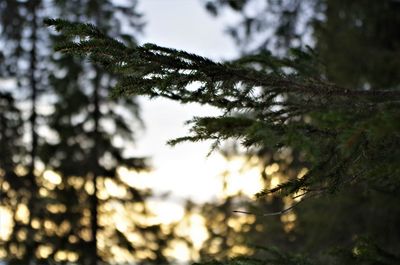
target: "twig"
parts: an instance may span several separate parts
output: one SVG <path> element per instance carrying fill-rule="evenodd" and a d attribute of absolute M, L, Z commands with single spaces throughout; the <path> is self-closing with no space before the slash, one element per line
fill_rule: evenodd
<path fill-rule="evenodd" d="M 282 215 L 287 213 L 301 203 L 305 201 L 305 200 L 317 195 L 319 193 L 315 193 L 295 203 L 289 207 L 284 209 L 280 211 L 268 213 L 259 214 L 251 212 L 238 210 L 234 210 L 233 212 L 235 213 L 239 213 L 251 215 L 261 216 L 265 217 L 270 216 Z"/>

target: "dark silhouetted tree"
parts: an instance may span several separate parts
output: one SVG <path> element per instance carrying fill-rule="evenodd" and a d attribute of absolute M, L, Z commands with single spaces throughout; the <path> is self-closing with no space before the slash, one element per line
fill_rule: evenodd
<path fill-rule="evenodd" d="M 18 95 L 18 101 L 24 102 L 25 107 L 23 111 L 27 128 L 25 133 L 29 136 L 29 145 L 28 152 L 23 158 L 19 160 L 18 166 L 25 169 L 19 172 L 26 182 L 25 189 L 19 190 L 18 194 L 21 198 L 21 205 L 28 208 L 30 213 L 27 217 L 29 219 L 27 224 L 22 227 L 15 226 L 20 233 L 25 234 L 20 241 L 25 240 L 24 247 L 19 249 L 7 257 L 12 260 L 15 253 L 23 263 L 27 263 L 37 250 L 36 238 L 36 231 L 32 227 L 32 223 L 34 219 L 42 214 L 43 208 L 43 204 L 38 196 L 38 185 L 37 181 L 38 175 L 37 169 L 38 155 L 38 149 L 43 141 L 38 132 L 38 127 L 42 120 L 43 115 L 38 109 L 41 100 L 41 96 L 46 88 L 45 57 L 46 41 L 42 34 L 47 35 L 46 31 L 39 25 L 43 19 L 43 15 L 44 7 L 41 1 L 35 0 L 31 1 L 3 1 L 0 6 L 1 20 L 1 36 L 0 41 L 2 45 L 1 51 L 5 59 L 1 75 L 9 78 L 14 77 L 19 89 L 18 93 L 13 93 L 14 96 Z"/>
<path fill-rule="evenodd" d="M 150 190 L 140 190 L 130 186 L 121 179 L 117 169 L 122 166 L 134 170 L 149 170 L 146 159 L 132 156 L 134 132 L 143 126 L 139 114 L 139 106 L 134 98 L 113 100 L 108 97 L 108 90 L 115 82 L 115 78 L 98 67 L 69 56 L 50 55 L 48 47 L 55 41 L 62 41 L 63 37 L 50 35 L 43 23 L 44 16 L 54 16 L 85 21 L 89 20 L 130 46 L 135 47 L 135 38 L 124 34 L 122 29 L 135 34 L 141 31 L 143 25 L 140 14 L 136 12 L 137 0 L 126 3 L 115 3 L 111 1 L 43 1 L 4 1 L 0 4 L 1 22 L 0 30 L 2 34 L 0 40 L 2 57 L 1 76 L 15 80 L 19 88 L 13 91 L 18 100 L 18 105 L 27 118 L 18 130 L 13 124 L 18 118 L 10 95 L 1 93 L 2 121 L 7 123 L 2 129 L 2 143 L 7 144 L 2 151 L 0 167 L 7 172 L 6 180 L 1 174 L 2 185 L 9 189 L 2 201 L 13 214 L 14 218 L 12 234 L 2 245 L 6 254 L 5 261 L 10 264 L 26 264 L 30 262 L 40 264 L 76 262 L 82 264 L 97 264 L 116 261 L 163 264 L 167 262 L 164 251 L 171 236 L 164 234 L 159 225 L 145 223 L 151 214 L 144 201 L 152 194 Z M 29 135 L 30 142 L 27 154 L 18 149 L 17 141 L 7 137 L 12 136 L 16 138 Z M 121 216 L 116 225 L 113 221 L 117 215 Z M 119 191 L 110 192 L 110 186 Z M 15 154 L 9 157 L 9 152 Z"/>

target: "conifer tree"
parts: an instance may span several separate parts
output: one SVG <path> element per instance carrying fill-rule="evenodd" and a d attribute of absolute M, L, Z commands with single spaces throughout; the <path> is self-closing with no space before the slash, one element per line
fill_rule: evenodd
<path fill-rule="evenodd" d="M 295 0 L 290 1 L 286 0 L 281 1 L 269 0 L 264 1 L 254 0 L 235 0 L 231 1 L 221 0 L 203 0 L 205 8 L 214 16 L 219 16 L 223 11 L 228 10 L 235 12 L 240 18 L 238 23 L 227 25 L 227 31 L 237 44 L 241 51 L 245 53 L 261 49 L 266 50 L 273 50 L 283 55 L 288 48 L 292 48 L 307 44 L 307 40 L 312 33 L 312 26 L 315 21 L 320 19 L 323 15 L 324 4 L 330 1 L 320 0 L 307 0 L 303 1 Z"/>
<path fill-rule="evenodd" d="M 398 13 L 400 7 L 396 1 L 386 1 L 366 3 L 365 1 L 330 1 L 326 0 L 312 1 L 272 1 L 257 13 L 246 12 L 246 9 L 258 1 L 247 1 L 237 10 L 244 13 L 243 23 L 232 28 L 242 49 L 247 52 L 251 49 L 262 50 L 268 47 L 277 48 L 281 51 L 300 44 L 308 38 L 313 44 L 324 69 L 325 76 L 336 83 L 345 86 L 363 89 L 395 89 L 399 83 L 399 67 L 397 58 L 399 43 L 399 26 Z M 345 186 L 340 194 L 308 201 L 293 210 L 296 215 L 295 228 L 291 236 L 295 239 L 291 245 L 300 250 L 320 254 L 326 258 L 320 263 L 327 263 L 325 250 L 338 245 L 346 249 L 357 248 L 357 239 L 369 235 L 368 242 L 376 242 L 381 250 L 385 249 L 395 254 L 399 239 L 395 223 L 398 218 L 398 212 L 393 210 L 399 202 L 398 196 L 389 189 L 382 187 L 378 184 L 372 185 L 354 184 Z M 226 1 L 208 1 L 209 8 L 216 8 L 217 12 L 229 6 Z M 267 23 L 272 17 L 276 18 L 276 24 Z M 298 33 L 281 29 L 294 29 Z M 297 27 L 285 27 L 285 25 L 296 25 Z M 352 264 L 356 261 L 349 259 L 348 263 Z M 256 236 L 249 235 L 250 240 Z M 362 246 L 366 241 L 360 240 Z M 302 11 L 307 10 L 307 16 Z M 299 29 L 309 34 L 301 33 Z M 323 210 L 329 208 L 329 213 Z M 283 249 L 291 249 L 287 246 Z M 371 256 L 379 256 L 375 253 Z"/>
<path fill-rule="evenodd" d="M 42 214 L 43 208 L 42 199 L 38 197 L 37 169 L 38 155 L 38 149 L 43 140 L 38 133 L 38 126 L 42 121 L 42 113 L 39 112 L 38 107 L 41 100 L 41 95 L 46 88 L 44 67 L 45 59 L 46 40 L 42 35 L 47 33 L 44 29 L 39 27 L 45 14 L 43 13 L 44 7 L 42 2 L 37 0 L 32 1 L 5 1 L 0 5 L 1 21 L 1 36 L 0 41 L 2 45 L 1 51 L 4 57 L 4 64 L 2 68 L 2 76 L 15 78 L 19 92 L 13 94 L 18 96 L 19 101 L 25 103 L 25 106 L 29 106 L 29 111 L 26 107 L 23 111 L 27 128 L 26 134 L 29 135 L 28 152 L 24 157 L 20 159 L 18 164 L 23 170 L 18 173 L 23 174 L 24 184 L 18 191 L 20 207 L 29 208 L 28 223 L 24 223 L 20 226 L 16 224 L 13 235 L 24 234 L 15 242 L 14 252 L 7 257 L 11 260 L 16 256 L 26 264 L 37 250 L 37 245 L 34 240 L 38 235 L 32 225 L 33 220 Z M 23 153 L 18 154 L 22 157 Z"/>
<path fill-rule="evenodd" d="M 212 105 L 221 109 L 226 113 L 218 117 L 195 117 L 192 121 L 192 135 L 172 140 L 171 145 L 184 141 L 197 141 L 212 139 L 217 142 L 231 138 L 238 139 L 246 147 L 268 147 L 274 152 L 290 147 L 296 150 L 301 150 L 303 159 L 309 162 L 309 171 L 301 177 L 290 179 L 274 188 L 259 192 L 259 198 L 272 193 L 302 198 L 301 202 L 313 197 L 319 197 L 325 194 L 334 194 L 352 185 L 365 185 L 367 189 L 378 188 L 389 192 L 398 188 L 399 182 L 398 124 L 399 114 L 399 91 L 393 87 L 370 90 L 358 87 L 349 87 L 332 83 L 318 63 L 312 50 L 292 50 L 289 56 L 278 58 L 265 51 L 245 56 L 235 61 L 220 63 L 189 53 L 151 44 L 146 44 L 140 47 L 128 47 L 106 35 L 90 24 L 82 24 L 59 20 L 48 20 L 48 24 L 53 25 L 71 40 L 58 45 L 57 50 L 69 53 L 87 56 L 110 71 L 119 75 L 119 82 L 113 90 L 114 95 L 119 96 L 146 95 L 150 97 L 164 97 L 184 103 L 195 102 Z M 280 264 L 293 263 L 293 256 L 281 256 Z M 187 88 L 192 82 L 198 85 L 196 89 Z M 287 212 L 283 208 L 281 213 Z"/>
<path fill-rule="evenodd" d="M 214 15 L 220 15 L 224 9 L 228 9 L 235 12 L 241 16 L 240 23 L 227 26 L 230 34 L 244 53 L 248 53 L 252 51 L 269 50 L 284 53 L 290 48 L 297 48 L 303 45 L 313 45 L 324 63 L 326 73 L 329 78 L 339 84 L 360 87 L 368 83 L 369 87 L 379 89 L 396 86 L 398 79 L 398 61 L 395 56 L 399 40 L 398 28 L 399 20 L 398 15 L 400 8 L 398 1 L 389 0 L 367 4 L 363 1 L 353 1 L 349 4 L 345 1 L 324 0 L 288 1 L 279 1 L 269 0 L 265 1 L 253 0 L 230 1 L 222 0 L 203 0 L 205 7 Z M 354 65 L 355 60 L 363 63 Z M 375 69 L 375 65 L 381 66 Z M 253 12 L 256 6 L 257 11 Z"/>
<path fill-rule="evenodd" d="M 81 206 L 74 229 L 69 235 L 65 235 L 65 242 L 62 247 L 79 254 L 79 262 L 86 264 L 96 264 L 100 262 L 109 262 L 123 258 L 116 252 L 110 252 L 111 248 L 119 248 L 120 253 L 125 253 L 127 262 L 133 259 L 142 262 L 166 263 L 166 259 L 163 252 L 167 242 L 158 225 L 147 225 L 141 221 L 149 216 L 145 201 L 152 193 L 147 190 L 139 190 L 128 185 L 120 179 L 117 169 L 123 166 L 131 169 L 142 170 L 148 168 L 145 158 L 126 157 L 127 146 L 132 148 L 135 130 L 141 127 L 138 105 L 135 98 L 112 100 L 108 97 L 109 89 L 115 81 L 113 76 L 105 72 L 96 65 L 83 64 L 81 60 L 70 57 L 55 58 L 56 71 L 51 75 L 50 83 L 55 89 L 57 100 L 54 113 L 49 121 L 49 125 L 59 138 L 55 143 L 46 145 L 43 150 L 43 159 L 48 166 L 63 176 L 64 187 L 68 187 L 79 200 L 73 204 L 64 198 L 63 202 L 71 209 Z M 75 19 L 92 21 L 102 29 L 122 39 L 128 46 L 135 46 L 135 38 L 123 34 L 122 27 L 133 32 L 140 32 L 142 27 L 141 15 L 136 12 L 136 0 L 122 6 L 107 0 L 105 1 L 81 1 L 72 3 L 64 1 L 60 10 L 60 17 L 74 17 Z M 114 210 L 108 208 L 112 205 L 129 209 L 136 208 L 132 214 L 136 218 L 128 218 L 130 223 L 126 231 L 122 232 L 120 226 L 111 226 L 101 221 L 112 216 Z M 105 194 L 105 187 L 111 183 L 124 191 L 125 195 L 119 194 Z M 77 177 L 83 179 L 83 186 L 77 189 L 70 185 Z M 132 244 L 132 233 L 138 238 L 136 244 Z M 146 246 L 146 242 L 157 246 L 150 249 Z M 90 225 L 87 225 L 88 217 L 85 212 L 90 212 Z M 71 242 L 71 235 L 77 236 L 78 240 Z M 64 195 L 62 191 L 57 190 L 55 196 Z M 82 10 L 73 16 L 75 9 Z M 84 234 L 90 230 L 90 236 Z M 92 191 L 86 187 L 92 187 Z"/>
<path fill-rule="evenodd" d="M 313 187 L 320 191 L 335 191 L 340 184 L 351 179 L 337 179 L 341 174 L 334 174 L 348 171 L 350 164 L 356 172 L 362 169 L 363 165 L 349 163 L 358 157 L 349 155 L 367 147 L 359 146 L 364 139 L 364 133 L 376 141 L 380 131 L 393 131 L 398 127 L 390 122 L 396 117 L 397 99 L 400 95 L 397 90 L 382 90 L 372 91 L 342 87 L 325 80 L 322 75 L 307 76 L 302 72 L 307 72 L 311 66 L 304 63 L 312 56 L 308 53 L 297 50 L 291 58 L 279 59 L 265 53 L 255 56 L 246 56 L 236 61 L 224 63 L 216 63 L 208 59 L 188 53 L 151 44 L 133 48 L 127 47 L 120 42 L 108 37 L 92 25 L 66 22 L 62 20 L 48 20 L 47 23 L 54 25 L 65 34 L 73 37 L 78 36 L 85 38 L 78 42 L 66 42 L 59 45 L 58 50 L 71 53 L 84 54 L 120 75 L 120 81 L 114 88 L 114 95 L 124 95 L 143 94 L 152 97 L 160 96 L 185 103 L 194 102 L 213 105 L 225 110 L 227 114 L 219 117 L 193 118 L 193 135 L 173 140 L 169 144 L 175 144 L 186 140 L 197 141 L 208 139 L 221 140 L 237 136 L 245 146 L 261 144 L 280 148 L 285 145 L 302 146 L 314 163 L 318 165 L 302 178 L 282 185 L 273 190 L 290 193 Z M 386 111 L 387 118 L 381 121 L 389 124 L 384 128 L 375 128 L 373 121 L 384 119 L 375 113 L 378 109 Z M 234 117 L 228 115 L 231 111 L 255 113 L 253 118 L 240 116 Z M 297 116 L 306 114 L 318 117 L 310 121 L 296 120 Z M 187 90 L 186 85 L 196 81 L 200 82 L 199 88 L 194 91 Z M 249 67 L 255 61 L 266 68 L 257 71 Z M 358 125 L 345 130 L 340 128 L 356 120 Z M 369 126 L 377 130 L 376 134 L 368 131 Z M 340 119 L 337 125 L 330 116 Z M 284 96 L 286 100 L 278 100 L 277 96 Z M 298 63 L 299 59 L 302 64 L 300 69 Z M 320 148 L 312 148 L 318 144 Z M 362 174 L 365 178 L 369 174 Z"/>
<path fill-rule="evenodd" d="M 12 210 L 15 217 L 22 211 L 24 218 L 14 218 L 12 236 L 1 247 L 6 253 L 6 262 L 10 264 L 25 264 L 31 262 L 39 264 L 74 262 L 85 264 L 95 264 L 120 260 L 162 264 L 166 262 L 164 252 L 170 235 L 165 235 L 158 224 L 148 225 L 145 221 L 150 215 L 144 200 L 151 195 L 151 190 L 139 190 L 128 185 L 119 178 L 117 168 L 123 166 L 137 170 L 149 168 L 144 158 L 128 157 L 125 153 L 133 140 L 133 131 L 141 126 L 138 106 L 134 98 L 112 102 L 108 97 L 108 87 L 115 82 L 113 77 L 94 65 L 82 65 L 82 61 L 71 57 L 49 56 L 48 49 L 52 42 L 59 40 L 57 36 L 50 36 L 48 30 L 42 26 L 43 16 L 56 16 L 79 20 L 89 20 L 124 40 L 128 44 L 134 46 L 135 41 L 133 37 L 122 34 L 121 27 L 137 32 L 141 30 L 142 24 L 139 14 L 135 12 L 136 0 L 126 4 L 117 4 L 112 1 L 7 1 L 0 3 L 1 19 L 1 51 L 6 61 L 0 67 L 1 75 L 16 79 L 20 88 L 16 93 L 21 107 L 28 101 L 33 105 L 25 124 L 31 124 L 23 135 L 31 135 L 31 146 L 27 155 L 10 141 L 10 148 L 4 150 L 4 155 L 12 148 L 16 160 L 11 166 L 7 156 L 0 156 L 0 167 L 7 167 L 7 171 L 14 172 L 15 168 L 24 169 L 17 172 L 29 171 L 24 179 L 8 173 L 6 186 L 11 185 L 8 197 L 1 197 L 2 201 Z M 128 224 L 109 225 L 116 210 L 111 205 L 121 209 Z M 105 189 L 106 184 L 117 187 L 122 194 L 108 194 Z M 46 118 L 38 112 L 40 103 L 50 113 Z M 40 173 L 38 165 L 43 165 L 47 171 Z M 7 105 L 5 115 L 9 115 L 11 105 Z M 122 22 L 117 16 L 130 17 Z M 11 121 L 7 123 L 7 130 L 11 130 Z M 126 208 L 133 211 L 128 216 Z M 146 247 L 148 242 L 153 248 Z M 40 138 L 38 131 L 43 131 Z"/>

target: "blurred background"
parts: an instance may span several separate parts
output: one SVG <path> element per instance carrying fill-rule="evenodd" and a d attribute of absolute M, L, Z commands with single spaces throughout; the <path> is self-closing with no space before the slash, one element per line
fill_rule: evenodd
<path fill-rule="evenodd" d="M 284 181 L 300 177 L 306 173 L 309 165 L 300 149 L 283 148 L 277 154 L 266 146 L 247 151 L 235 141 L 224 143 L 210 154 L 212 142 L 184 143 L 172 148 L 166 145 L 167 140 L 189 134 L 185 122 L 195 116 L 212 116 L 220 113 L 211 107 L 193 104 L 183 105 L 167 100 L 141 98 L 109 99 L 108 94 L 116 78 L 87 61 L 53 52 L 53 45 L 63 39 L 41 23 L 46 16 L 93 23 L 112 36 L 130 45 L 151 43 L 192 52 L 219 62 L 262 51 L 284 56 L 292 48 L 311 46 L 317 53 L 330 80 L 347 87 L 371 89 L 398 88 L 400 83 L 400 2 L 393 0 L 376 1 L 290 0 L 68 0 L 0 0 L 0 261 L 5 264 L 184 264 L 192 262 L 243 255 L 258 255 L 257 246 L 275 246 L 285 250 L 305 252 L 327 264 L 331 261 L 326 252 L 331 247 L 352 247 L 357 239 L 365 237 L 395 253 L 400 249 L 400 220 L 399 197 L 389 190 L 367 190 L 360 184 L 345 189 L 342 193 L 309 201 L 285 215 L 268 217 L 238 214 L 234 210 L 245 210 L 253 212 L 276 212 L 294 204 L 294 200 L 274 195 L 258 201 L 253 195 L 263 189 L 275 187 Z"/>

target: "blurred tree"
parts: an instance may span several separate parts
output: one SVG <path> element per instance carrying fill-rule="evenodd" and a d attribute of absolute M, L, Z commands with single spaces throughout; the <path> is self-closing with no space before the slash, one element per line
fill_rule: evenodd
<path fill-rule="evenodd" d="M 228 31 L 235 40 L 244 53 L 265 50 L 272 50 L 276 53 L 285 54 L 288 48 L 297 48 L 303 45 L 312 45 L 325 65 L 325 72 L 329 79 L 345 86 L 379 89 L 396 87 L 399 82 L 399 63 L 397 59 L 399 51 L 399 21 L 400 3 L 395 0 L 387 0 L 376 2 L 352 1 L 314 0 L 299 1 L 253 0 L 230 1 L 224 0 L 201 0 L 212 15 L 219 15 L 225 9 L 230 9 L 240 14 L 241 19 L 238 24 L 228 26 Z"/>
<path fill-rule="evenodd" d="M 398 59 L 400 51 L 400 5 L 399 1 L 388 0 L 376 2 L 356 1 L 349 3 L 345 1 L 326 1 L 321 1 L 324 6 L 324 19 L 315 21 L 313 27 L 315 42 L 315 47 L 325 64 L 327 77 L 339 84 L 349 86 L 375 90 L 380 89 L 393 89 L 398 88 L 400 81 L 400 63 Z"/>
<path fill-rule="evenodd" d="M 7 176 L 8 174 L 14 174 L 14 171 L 17 164 L 19 164 L 21 159 L 22 159 L 21 154 L 23 154 L 24 150 L 22 142 L 22 127 L 23 123 L 21 114 L 19 110 L 15 105 L 15 101 L 11 93 L 4 92 L 0 92 L 0 142 L 2 158 L 0 161 L 0 168 L 3 176 Z M 1 181 L 9 181 L 14 178 L 7 179 L 9 178 L 7 177 Z"/>
<path fill-rule="evenodd" d="M 146 226 L 142 219 L 149 215 L 144 200 L 152 194 L 148 191 L 142 191 L 125 184 L 118 175 L 117 169 L 123 166 L 131 169 L 144 170 L 148 167 L 144 158 L 126 157 L 133 146 L 134 131 L 142 126 L 139 114 L 139 108 L 135 98 L 116 100 L 112 100 L 107 96 L 115 78 L 95 66 L 87 64 L 74 58 L 54 55 L 55 70 L 50 77 L 49 83 L 53 86 L 57 99 L 54 105 L 54 112 L 49 121 L 49 125 L 56 135 L 54 143 L 44 146 L 42 156 L 46 164 L 63 177 L 61 189 L 68 189 L 75 194 L 76 202 L 70 202 L 71 195 L 65 194 L 60 190 L 54 190 L 54 196 L 66 196 L 63 200 L 69 212 L 60 214 L 66 219 L 65 214 L 77 215 L 76 223 L 72 218 L 73 231 L 64 235 L 66 241 L 61 247 L 79 254 L 78 261 L 84 264 L 96 264 L 101 261 L 108 262 L 125 258 L 124 263 L 133 259 L 143 262 L 153 262 L 160 265 L 167 262 L 162 250 L 166 247 L 166 237 L 162 235 L 160 226 Z M 113 36 L 122 38 L 127 45 L 135 47 L 135 39 L 127 35 L 123 35 L 123 30 L 138 34 L 142 28 L 141 15 L 136 10 L 137 1 L 121 4 L 117 4 L 112 1 L 60 1 L 59 13 L 53 15 L 72 19 L 92 21 L 96 25 Z M 119 207 L 136 208 L 135 213 L 136 217 L 124 220 L 130 224 L 110 225 L 116 213 L 114 209 Z M 113 186 L 117 187 L 121 192 L 109 191 Z M 132 235 L 138 238 L 136 244 L 132 244 Z M 53 36 L 58 42 L 63 37 Z M 126 230 L 121 230 L 120 226 L 127 226 Z M 73 183 L 82 182 L 78 187 Z M 152 243 L 152 249 L 146 246 Z"/>
<path fill-rule="evenodd" d="M 113 76 L 90 64 L 83 64 L 81 60 L 66 56 L 50 55 L 50 46 L 55 41 L 61 41 L 63 37 L 50 35 L 42 23 L 44 17 L 55 16 L 79 20 L 89 20 L 122 40 L 128 45 L 135 47 L 135 39 L 123 32 L 138 34 L 143 26 L 141 15 L 136 12 L 137 0 L 126 3 L 115 3 L 111 1 L 80 0 L 76 1 L 4 1 L 0 3 L 1 30 L 0 46 L 1 56 L 0 76 L 15 80 L 21 89 L 12 92 L 29 118 L 23 123 L 18 109 L 14 105 L 12 95 L 1 91 L 1 149 L 0 164 L 1 188 L 6 187 L 0 201 L 13 213 L 11 236 L 1 243 L 1 252 L 8 264 L 43 264 L 76 262 L 80 264 L 96 264 L 114 261 L 161 264 L 166 263 L 165 249 L 171 234 L 165 234 L 160 225 L 147 223 L 151 213 L 144 202 L 151 194 L 151 190 L 139 190 L 125 183 L 118 172 L 118 167 L 125 167 L 131 170 L 149 170 L 146 159 L 131 156 L 133 145 L 133 132 L 143 126 L 139 116 L 139 106 L 134 98 L 123 100 L 111 100 L 108 96 L 109 87 L 115 82 Z M 18 137 L 27 135 L 28 131 L 22 132 L 23 128 L 29 128 L 31 146 L 26 155 Z M 30 111 L 25 111 L 26 95 L 29 95 Z"/>
<path fill-rule="evenodd" d="M 228 25 L 228 32 L 235 41 L 240 49 L 245 53 L 251 52 L 257 50 L 274 50 L 274 53 L 278 53 L 283 56 L 288 48 L 294 48 L 310 42 L 310 38 L 313 31 L 311 25 L 315 20 L 319 20 L 323 17 L 325 0 L 302 0 L 242 0 L 238 1 L 216 0 L 201 0 L 204 4 L 206 8 L 212 15 L 217 16 L 223 13 L 227 9 L 233 11 L 239 15 L 239 19 L 237 23 L 233 25 Z"/>
<path fill-rule="evenodd" d="M 0 165 L 0 208 L 11 209 L 17 209 L 19 204 L 24 201 L 24 192 L 29 186 L 23 179 L 18 177 L 16 173 L 17 165 L 21 164 L 25 150 L 22 144 L 22 130 L 23 123 L 20 111 L 16 108 L 14 99 L 10 93 L 0 92 L 0 146 L 1 154 Z M 16 229 L 20 233 L 24 233 L 20 231 L 27 231 L 26 223 L 24 224 L 17 221 L 18 218 L 15 210 L 10 221 L 15 223 Z M 0 249 L 10 251 L 13 247 L 2 239 L 0 242 Z M 1 259 L 5 258 L 5 253 L 1 251 L 0 258 Z M 14 248 L 19 249 L 22 245 L 17 243 Z M 2 226 L 7 219 L 2 216 Z M 16 237 L 18 233 L 15 233 L 10 236 Z M 6 229 L 6 227 L 2 227 L 2 229 Z"/>
<path fill-rule="evenodd" d="M 44 17 L 44 7 L 41 1 L 36 0 L 30 1 L 7 1 L 0 3 L 0 14 L 1 50 L 4 60 L 1 70 L 1 76 L 7 78 L 14 78 L 20 91 L 12 94 L 25 104 L 23 111 L 25 126 L 29 141 L 28 153 L 18 153 L 18 147 L 14 148 L 15 157 L 20 156 L 14 165 L 18 165 L 20 170 L 16 173 L 23 179 L 7 180 L 13 182 L 21 182 L 21 189 L 10 191 L 16 198 L 9 198 L 18 209 L 29 209 L 29 214 L 25 216 L 29 220 L 15 220 L 15 229 L 12 236 L 16 241 L 7 243 L 7 247 L 10 252 L 7 258 L 18 257 L 25 265 L 36 252 L 38 236 L 33 226 L 34 219 L 43 214 L 43 205 L 42 198 L 39 198 L 37 178 L 39 177 L 37 169 L 38 155 L 38 149 L 44 140 L 38 133 L 38 125 L 43 122 L 43 114 L 38 108 L 43 92 L 47 89 L 45 68 L 47 43 L 43 34 L 47 35 L 46 31 L 38 26 Z M 8 159 L 5 155 L 0 158 L 5 161 Z"/>

